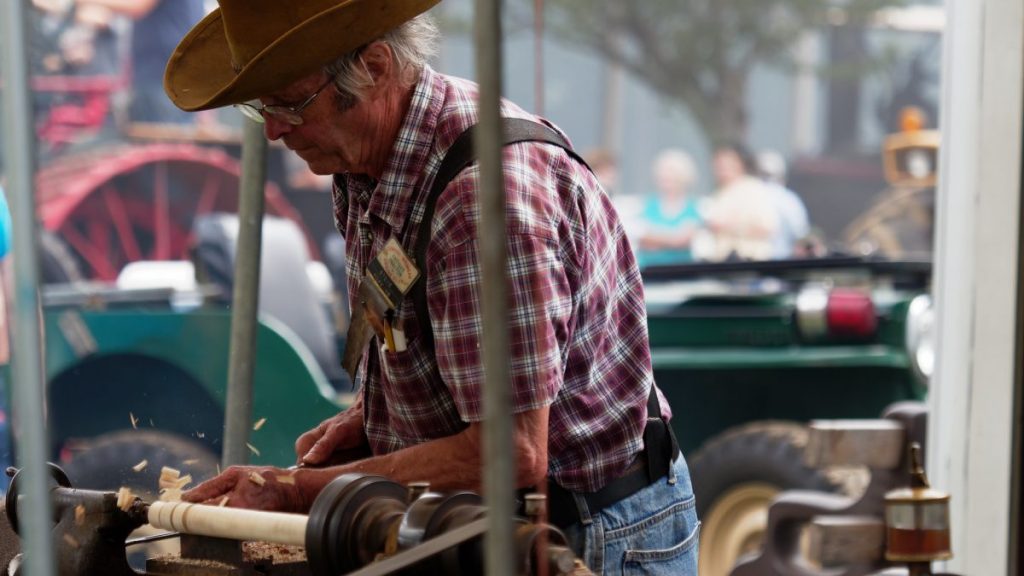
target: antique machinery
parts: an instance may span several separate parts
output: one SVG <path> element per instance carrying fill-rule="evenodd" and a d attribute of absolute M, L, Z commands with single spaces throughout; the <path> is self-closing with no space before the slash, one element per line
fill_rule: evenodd
<path fill-rule="evenodd" d="M 912 442 L 910 449 L 910 485 L 890 491 L 885 496 L 886 559 L 894 562 L 907 564 L 910 576 L 932 575 L 931 562 L 952 559 L 950 517 L 949 511 L 950 499 L 949 494 L 931 488 L 921 463 L 921 445 Z"/>
<path fill-rule="evenodd" d="M 347 574 L 478 574 L 483 572 L 482 536 L 486 530 L 486 511 L 477 495 L 466 492 L 443 494 L 430 491 L 426 485 L 404 486 L 378 476 L 348 474 L 335 479 L 316 498 L 309 515 L 268 512 L 177 502 L 145 502 L 136 497 L 119 503 L 117 493 L 74 489 L 61 469 L 51 464 L 51 499 L 54 508 L 53 531 L 58 573 L 62 576 L 95 575 L 128 576 L 137 574 L 126 561 L 125 547 L 139 541 L 126 541 L 130 531 L 144 524 L 175 532 L 163 536 L 183 537 L 182 558 L 166 557 L 148 560 L 146 574 L 308 574 L 312 576 Z M 518 518 L 514 527 L 516 574 L 590 574 L 571 552 L 562 533 L 550 525 Z M 241 541 L 270 543 L 284 547 L 304 547 L 307 561 L 260 565 L 258 572 L 238 553 Z M 19 473 L 14 470 L 7 498 L 7 515 L 13 529 L 18 532 Z M 10 574 L 20 574 L 20 556 L 11 565 Z M 186 549 L 200 551 L 195 555 L 186 555 Z"/>

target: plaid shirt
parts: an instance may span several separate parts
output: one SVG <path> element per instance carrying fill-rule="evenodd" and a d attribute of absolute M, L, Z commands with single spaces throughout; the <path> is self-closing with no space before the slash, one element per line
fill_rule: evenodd
<path fill-rule="evenodd" d="M 521 143 L 504 147 L 504 176 L 506 185 L 512 403 L 513 414 L 549 405 L 549 474 L 567 489 L 593 492 L 622 473 L 641 450 L 647 399 L 653 383 L 642 284 L 632 252 L 612 204 L 591 173 L 556 146 L 538 143 Z M 422 344 L 411 296 L 403 302 L 396 316 L 409 341 L 405 352 L 384 351 L 375 340 L 363 355 L 359 376 L 364 388 L 364 414 L 367 437 L 377 455 L 453 434 L 482 419 L 481 303 L 479 297 L 477 167 L 466 168 L 447 187 L 438 200 L 427 257 L 427 301 L 435 342 L 434 352 Z M 477 121 L 475 84 L 439 74 L 428 68 L 424 70 L 380 181 L 354 175 L 336 175 L 334 193 L 335 223 L 347 242 L 349 294 L 355 297 L 366 266 L 393 236 L 411 253 L 423 214 L 425 198 L 446 151 L 460 134 Z M 505 116 L 538 120 L 506 101 L 502 111 Z M 663 413 L 669 417 L 667 402 L 661 397 Z"/>

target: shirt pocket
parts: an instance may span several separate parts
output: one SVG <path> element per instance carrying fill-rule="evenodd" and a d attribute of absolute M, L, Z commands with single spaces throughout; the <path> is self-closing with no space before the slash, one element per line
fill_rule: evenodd
<path fill-rule="evenodd" d="M 451 394 L 438 374 L 432 351 L 423 346 L 420 337 L 409 341 L 405 350 L 394 352 L 380 348 L 381 385 L 391 426 L 396 434 L 407 444 L 416 443 L 451 435 L 458 432 L 467 426 L 460 417 Z"/>

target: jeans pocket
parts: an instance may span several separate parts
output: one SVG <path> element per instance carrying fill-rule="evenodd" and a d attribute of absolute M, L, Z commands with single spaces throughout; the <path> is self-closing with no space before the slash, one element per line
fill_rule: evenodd
<path fill-rule="evenodd" d="M 625 549 L 622 558 L 622 576 L 637 576 L 641 575 L 658 576 L 697 576 L 697 559 L 699 540 L 700 523 L 696 522 L 682 540 L 664 548 L 640 549 Z"/>

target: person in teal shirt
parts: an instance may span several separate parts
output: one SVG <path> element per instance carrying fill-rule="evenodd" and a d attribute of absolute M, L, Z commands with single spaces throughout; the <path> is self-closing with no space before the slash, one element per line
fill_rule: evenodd
<path fill-rule="evenodd" d="M 10 272 L 10 260 L 9 253 L 11 249 L 12 221 L 4 190 L 0 186 L 0 468 L 4 469 L 14 463 L 9 421 L 9 413 L 7 405 L 8 396 L 4 376 L 5 366 L 9 361 L 9 322 L 8 289 L 10 285 L 7 277 Z M 0 486 L 0 494 L 4 494 L 4 486 Z"/>
<path fill-rule="evenodd" d="M 3 188 L 0 186 L 0 263 L 8 254 L 11 247 L 11 241 L 12 229 L 11 216 Z"/>
<path fill-rule="evenodd" d="M 642 230 L 637 235 L 637 259 L 640 267 L 684 263 L 693 260 L 691 245 L 696 234 L 703 224 L 696 200 L 690 192 L 697 179 L 697 170 L 690 155 L 679 149 L 668 149 L 661 152 L 656 158 L 653 165 L 653 173 L 657 191 L 646 200 L 640 216 Z"/>

